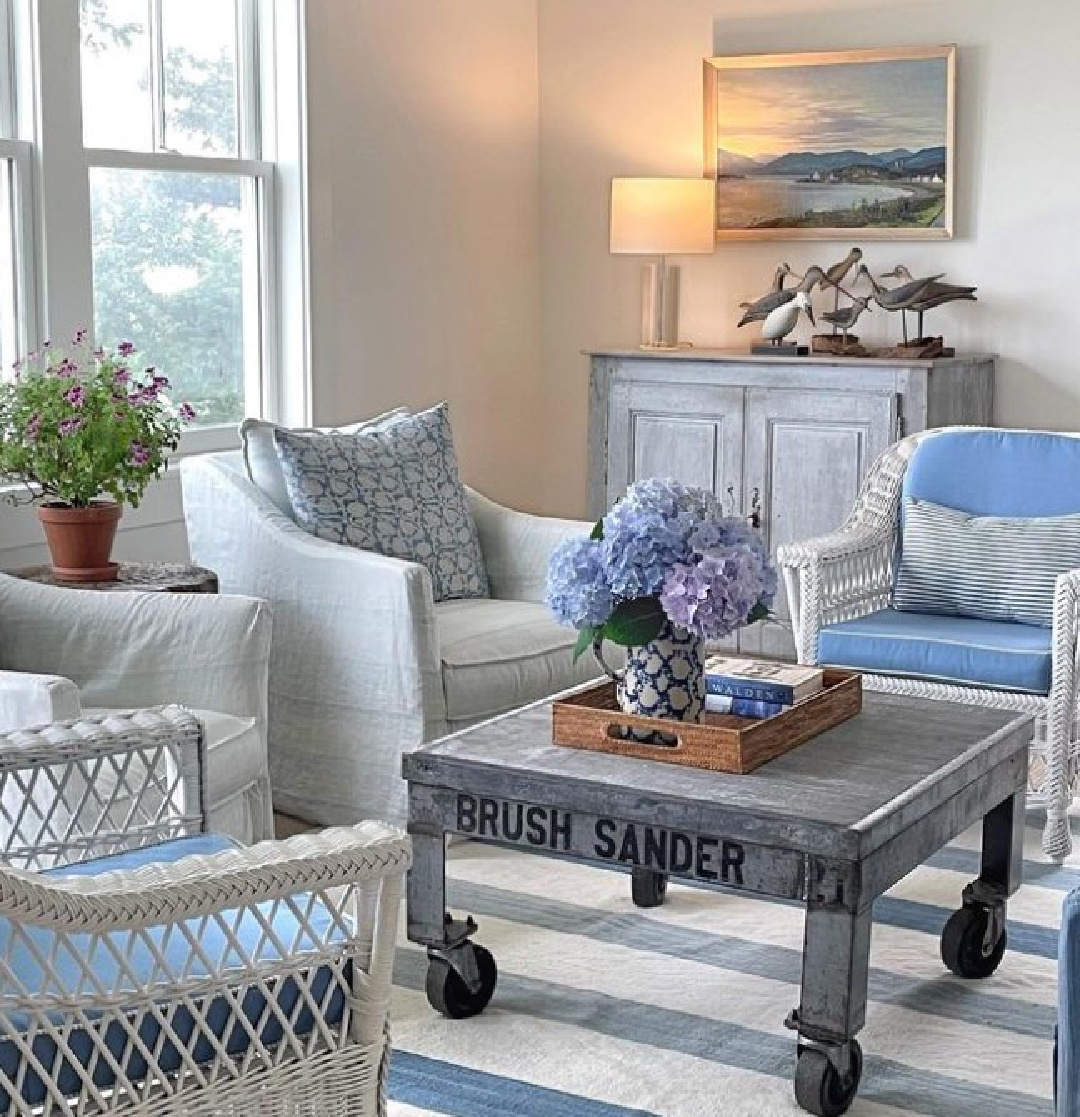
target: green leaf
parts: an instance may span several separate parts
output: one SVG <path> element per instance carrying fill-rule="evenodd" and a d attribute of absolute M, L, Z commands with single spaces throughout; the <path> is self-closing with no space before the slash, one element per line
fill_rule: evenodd
<path fill-rule="evenodd" d="M 772 614 L 771 610 L 761 602 L 758 602 L 749 613 L 747 623 L 749 624 L 768 619 Z"/>
<path fill-rule="evenodd" d="M 595 641 L 601 637 L 602 631 L 599 627 L 588 625 L 579 630 L 578 637 L 573 650 L 573 662 L 577 662 L 581 655 L 591 647 Z"/>
<path fill-rule="evenodd" d="M 613 642 L 626 646 L 640 646 L 655 638 L 663 627 L 666 617 L 657 597 L 646 597 L 623 602 L 618 605 L 603 627 L 603 636 Z"/>
<path fill-rule="evenodd" d="M 597 541 L 602 541 L 604 536 L 603 533 L 603 520 L 597 520 L 589 536 L 590 540 Z"/>

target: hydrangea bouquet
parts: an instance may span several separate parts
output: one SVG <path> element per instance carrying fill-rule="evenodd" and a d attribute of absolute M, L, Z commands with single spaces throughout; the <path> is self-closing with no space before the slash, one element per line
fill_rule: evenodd
<path fill-rule="evenodd" d="M 137 506 L 151 480 L 165 472 L 169 453 L 178 447 L 181 429 L 196 416 L 188 404 L 173 405 L 168 396 L 169 380 L 152 367 L 139 368 L 135 348 L 130 342 L 120 342 L 115 349 L 91 348 L 86 331 L 79 332 L 66 352 L 48 343 L 14 368 L 12 377 L 0 381 L 0 477 L 25 483 L 30 489 L 29 500 L 75 508 L 88 507 L 106 493 L 118 502 Z"/>
<path fill-rule="evenodd" d="M 684 486 L 673 480 L 650 479 L 634 483 L 623 498 L 595 526 L 590 536 L 569 539 L 556 548 L 550 559 L 546 603 L 559 623 L 579 629 L 575 658 L 604 639 L 630 647 L 644 645 L 656 638 L 667 623 L 701 640 L 717 640 L 748 624 L 768 617 L 777 586 L 777 576 L 761 535 L 740 518 L 724 516 L 715 495 L 702 489 Z"/>

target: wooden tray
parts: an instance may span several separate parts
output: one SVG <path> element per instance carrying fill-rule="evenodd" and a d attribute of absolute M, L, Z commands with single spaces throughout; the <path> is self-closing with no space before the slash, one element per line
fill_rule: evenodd
<path fill-rule="evenodd" d="M 750 719 L 728 714 L 705 712 L 702 722 L 696 723 L 626 714 L 617 707 L 614 684 L 608 681 L 553 704 L 553 741 L 557 745 L 738 774 L 745 774 L 859 713 L 863 704 L 860 674 L 837 669 L 824 669 L 824 689 L 784 712 L 765 719 Z M 627 739 L 619 733 L 633 729 L 656 738 L 654 743 Z"/>

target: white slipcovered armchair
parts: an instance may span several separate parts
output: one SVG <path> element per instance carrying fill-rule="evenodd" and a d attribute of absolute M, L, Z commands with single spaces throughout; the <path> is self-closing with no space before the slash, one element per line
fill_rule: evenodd
<path fill-rule="evenodd" d="M 108 1114 L 155 1117 L 285 1114 L 385 1115 L 386 1020 L 402 881 L 411 857 L 406 836 L 376 822 L 245 848 L 204 830 L 204 728 L 188 711 L 176 706 L 78 719 L 0 735 L 0 1051 L 0 1112 L 7 1114 Z M 29 801 L 43 803 L 42 790 L 52 799 L 40 814 L 17 805 Z M 114 793 L 102 796 L 102 774 Z"/>
<path fill-rule="evenodd" d="M 207 741 L 206 786 L 208 826 L 248 844 L 274 836 L 266 749 L 267 689 L 271 625 L 270 612 L 264 603 L 242 597 L 136 592 L 105 593 L 38 585 L 0 574 L 0 733 L 103 712 L 176 703 L 189 707 L 204 724 Z"/>
<path fill-rule="evenodd" d="M 419 744 L 557 692 L 597 675 L 587 656 L 573 665 L 574 631 L 556 625 L 542 604 L 549 553 L 567 535 L 589 531 L 585 523 L 531 516 L 502 507 L 474 492 L 469 492 L 491 588 L 491 598 L 434 602 L 430 574 L 422 565 L 320 540 L 297 527 L 279 498 L 250 481 L 240 453 L 209 456 L 185 462 L 182 476 L 189 543 L 194 560 L 217 571 L 223 590 L 266 598 L 275 610 L 269 685 L 269 752 L 275 809 L 327 826 L 375 817 L 401 823 L 406 815 L 406 789 L 400 775 L 400 755 Z"/>

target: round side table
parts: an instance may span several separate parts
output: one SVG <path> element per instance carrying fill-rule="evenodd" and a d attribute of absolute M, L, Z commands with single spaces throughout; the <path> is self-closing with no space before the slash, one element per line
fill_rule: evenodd
<path fill-rule="evenodd" d="M 44 585 L 103 591 L 142 591 L 184 593 L 218 593 L 218 576 L 209 569 L 193 565 L 176 563 L 139 563 L 121 562 L 117 579 L 113 581 L 77 583 L 61 581 L 55 577 L 50 566 L 37 566 L 8 571 L 11 576 Z"/>

